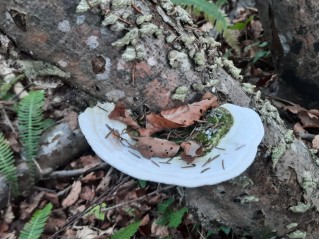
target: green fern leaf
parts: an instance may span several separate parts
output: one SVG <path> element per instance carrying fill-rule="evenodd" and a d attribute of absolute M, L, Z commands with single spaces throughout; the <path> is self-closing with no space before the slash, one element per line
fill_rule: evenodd
<path fill-rule="evenodd" d="M 174 202 L 174 198 L 170 198 L 164 201 L 158 205 L 158 211 L 161 213 L 165 213 L 172 204 Z"/>
<path fill-rule="evenodd" d="M 0 133 L 0 173 L 5 176 L 5 177 L 10 185 L 13 196 L 17 196 L 19 194 L 18 181 L 16 170 L 15 166 L 14 165 L 13 153 L 6 142 L 4 137 L 2 133 Z"/>
<path fill-rule="evenodd" d="M 36 211 L 33 215 L 31 219 L 28 223 L 26 223 L 21 232 L 19 236 L 19 239 L 39 239 L 42 234 L 48 218 L 51 212 L 52 208 L 52 203 L 48 203 L 43 209 Z"/>
<path fill-rule="evenodd" d="M 33 160 L 37 153 L 40 136 L 43 130 L 43 110 L 42 110 L 44 103 L 44 91 L 34 91 L 29 93 L 29 95 L 23 98 L 19 104 L 18 109 L 18 126 L 20 135 L 20 139 L 23 147 L 23 154 L 27 160 Z"/>
<path fill-rule="evenodd" d="M 186 6 L 192 6 L 195 14 L 201 12 L 205 13 L 204 14 L 206 19 L 214 23 L 215 21 L 215 25 L 216 29 L 218 32 L 222 32 L 227 29 L 229 25 L 227 17 L 225 15 L 219 8 L 216 4 L 209 2 L 205 0 L 173 0 L 171 1 L 175 4 Z"/>
<path fill-rule="evenodd" d="M 170 217 L 169 222 L 167 226 L 171 228 L 176 228 L 181 224 L 184 214 L 188 212 L 188 209 L 185 207 L 184 207 L 179 210 L 175 212 L 172 212 L 170 215 Z"/>
<path fill-rule="evenodd" d="M 140 225 L 140 221 L 137 221 L 116 232 L 112 235 L 111 239 L 130 239 L 137 231 Z"/>

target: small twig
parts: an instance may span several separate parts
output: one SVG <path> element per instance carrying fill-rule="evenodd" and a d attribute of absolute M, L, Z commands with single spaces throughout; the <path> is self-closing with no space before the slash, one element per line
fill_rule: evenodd
<path fill-rule="evenodd" d="M 109 111 L 105 109 L 98 105 L 97 107 L 101 109 L 106 112 L 107 112 Z"/>
<path fill-rule="evenodd" d="M 159 165 L 155 162 L 155 161 L 151 160 L 152 163 L 159 167 L 161 166 Z"/>
<path fill-rule="evenodd" d="M 59 197 L 63 196 L 69 192 L 71 190 L 72 186 L 73 185 L 69 185 L 69 186 L 58 192 L 57 195 Z"/>
<path fill-rule="evenodd" d="M 224 160 L 222 160 L 222 167 L 225 171 L 224 163 Z"/>
<path fill-rule="evenodd" d="M 135 86 L 135 73 L 136 67 L 135 63 L 132 67 L 132 85 Z"/>
<path fill-rule="evenodd" d="M 158 193 L 162 191 L 165 191 L 171 189 L 175 187 L 174 185 L 171 185 L 163 188 L 159 188 L 156 190 L 150 193 L 137 198 L 126 202 L 120 203 L 116 205 L 107 208 L 103 208 L 102 207 L 101 212 L 106 212 L 113 209 L 117 208 L 133 203 L 137 201 L 139 201 L 143 199 Z"/>
<path fill-rule="evenodd" d="M 240 146 L 235 149 L 235 150 L 239 150 L 241 148 L 245 146 L 245 144 L 244 144 Z"/>
<path fill-rule="evenodd" d="M 131 5 L 132 7 L 137 13 L 142 14 L 143 14 L 141 10 L 134 4 L 132 3 Z"/>
<path fill-rule="evenodd" d="M 211 157 L 201 166 L 204 167 L 209 163 L 212 162 L 212 161 L 220 156 L 220 154 L 217 155 L 213 157 Z"/>
<path fill-rule="evenodd" d="M 128 181 L 129 177 L 127 177 L 122 180 L 119 180 L 119 183 L 109 190 L 104 192 L 103 194 L 91 202 L 90 206 L 83 211 L 77 214 L 67 222 L 64 226 L 48 238 L 50 239 L 54 239 L 59 233 L 63 231 L 69 226 L 74 223 L 80 218 L 82 217 L 92 209 L 96 204 L 100 204 L 101 203 L 116 192 L 119 187 Z"/>
<path fill-rule="evenodd" d="M 210 169 L 209 167 L 204 169 L 200 172 L 203 173 Z"/>
<path fill-rule="evenodd" d="M 170 161 L 174 158 L 171 158 L 166 161 L 164 163 L 163 161 L 158 163 L 166 164 L 170 164 Z"/>
<path fill-rule="evenodd" d="M 88 173 L 96 171 L 105 169 L 109 166 L 107 163 L 103 162 L 101 164 L 94 167 L 88 169 L 82 168 L 71 170 L 65 170 L 55 171 L 48 175 L 44 180 L 55 178 L 70 177 L 75 177 L 84 174 L 88 174 Z"/>
<path fill-rule="evenodd" d="M 119 20 L 129 25 L 130 26 L 132 26 L 132 24 L 124 19 L 120 17 L 118 17 L 118 21 Z"/>
<path fill-rule="evenodd" d="M 307 132 L 302 132 L 298 134 L 299 137 L 304 140 L 311 141 L 314 139 L 315 135 L 316 134 L 312 134 Z"/>
<path fill-rule="evenodd" d="M 139 158 L 141 158 L 141 157 L 129 150 L 127 151 L 129 152 L 135 156 Z"/>
<path fill-rule="evenodd" d="M 13 133 L 16 134 L 15 128 L 13 126 L 4 108 L 1 108 L 1 109 L 3 113 L 4 118 L 4 122 L 8 125 Z"/>
<path fill-rule="evenodd" d="M 33 188 L 38 190 L 41 191 L 45 192 L 54 193 L 57 191 L 52 189 L 36 186 L 33 187 Z"/>
<path fill-rule="evenodd" d="M 196 166 L 196 164 L 192 164 L 190 165 L 180 167 L 182 168 L 191 168 Z"/>

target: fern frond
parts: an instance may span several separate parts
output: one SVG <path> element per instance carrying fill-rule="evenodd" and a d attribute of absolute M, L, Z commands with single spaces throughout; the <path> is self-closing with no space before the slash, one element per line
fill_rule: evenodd
<path fill-rule="evenodd" d="M 44 91 L 34 91 L 29 93 L 29 95 L 23 98 L 19 104 L 18 109 L 18 127 L 20 135 L 20 139 L 23 147 L 23 154 L 27 160 L 33 160 L 37 153 L 38 149 L 39 141 L 41 134 L 43 130 L 43 110 L 42 110 L 44 103 Z"/>
<path fill-rule="evenodd" d="M 205 0 L 170 0 L 175 4 L 176 4 L 184 6 L 192 6 L 195 14 L 201 12 L 203 12 L 206 19 L 213 23 L 217 23 L 215 25 L 216 29 L 218 32 L 222 32 L 227 29 L 228 25 L 229 27 L 228 19 L 225 14 L 221 11 L 217 5 L 211 2 L 209 2 Z"/>
<path fill-rule="evenodd" d="M 16 167 L 14 165 L 13 153 L 9 146 L 6 142 L 4 137 L 2 133 L 0 133 L 0 173 L 5 176 L 5 177 L 11 188 L 11 190 L 13 194 L 13 196 L 17 196 L 19 193 L 18 180 L 16 171 Z"/>
<path fill-rule="evenodd" d="M 44 208 L 35 212 L 32 217 L 30 221 L 26 223 L 21 232 L 19 236 L 19 239 L 39 239 L 42 234 L 48 218 L 51 212 L 52 208 L 52 204 L 48 203 Z"/>
<path fill-rule="evenodd" d="M 181 224 L 184 214 L 188 212 L 188 209 L 185 207 L 184 207 L 179 210 L 171 213 L 169 218 L 169 222 L 167 226 L 170 228 L 176 228 Z"/>
<path fill-rule="evenodd" d="M 137 231 L 140 225 L 140 221 L 137 221 L 116 232 L 112 235 L 111 239 L 130 239 Z"/>

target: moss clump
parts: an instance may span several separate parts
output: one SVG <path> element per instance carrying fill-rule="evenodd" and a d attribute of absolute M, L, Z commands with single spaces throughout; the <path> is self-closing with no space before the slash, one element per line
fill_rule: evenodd
<path fill-rule="evenodd" d="M 233 120 L 232 116 L 229 111 L 223 108 L 217 108 L 213 110 L 207 115 L 206 121 L 200 128 L 196 130 L 197 132 L 194 137 L 195 140 L 200 143 L 204 146 L 204 152 L 207 153 L 211 151 L 213 147 L 216 147 L 221 139 L 223 137 L 226 135 L 233 124 Z"/>

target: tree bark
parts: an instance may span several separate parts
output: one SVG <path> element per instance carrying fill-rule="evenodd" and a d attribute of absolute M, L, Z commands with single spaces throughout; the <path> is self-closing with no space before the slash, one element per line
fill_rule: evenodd
<path fill-rule="evenodd" d="M 257 5 L 263 26 L 266 39 L 270 42 L 273 58 L 276 63 L 277 68 L 280 73 L 282 78 L 288 86 L 294 86 L 296 94 L 302 95 L 307 102 L 303 102 L 314 106 L 318 104 L 319 76 L 319 60 L 318 56 L 319 48 L 319 29 L 318 25 L 319 9 L 319 2 L 316 0 L 306 0 L 292 1 L 286 0 L 282 1 L 262 0 L 256 0 Z M 282 89 L 282 95 L 285 96 L 285 89 Z M 315 101 L 315 103 L 310 102 Z"/>
<path fill-rule="evenodd" d="M 207 43 L 200 43 L 200 37 L 206 37 L 206 34 L 199 31 L 189 20 L 180 18 L 177 11 L 167 11 L 167 0 L 151 1 L 136 1 L 134 7 L 128 5 L 119 10 L 114 10 L 114 0 L 111 6 L 107 4 L 98 11 L 109 12 L 123 17 L 124 12 L 132 13 L 126 20 L 126 30 L 114 33 L 107 27 L 100 27 L 103 19 L 96 8 L 84 13 L 76 13 L 77 0 L 63 1 L 34 0 L 24 1 L 2 0 L 0 7 L 0 14 L 7 17 L 0 18 L 0 28 L 16 43 L 19 48 L 29 54 L 34 58 L 53 63 L 72 75 L 64 82 L 101 100 L 116 102 L 121 98 L 131 110 L 139 112 L 145 107 L 149 107 L 154 111 L 168 108 L 196 100 L 206 90 L 212 90 L 212 80 L 219 80 L 214 87 L 218 96 L 223 100 L 229 100 L 238 105 L 252 107 L 261 114 L 266 130 L 266 134 L 255 161 L 245 174 L 233 180 L 218 185 L 186 190 L 186 201 L 197 210 L 199 217 L 205 219 L 203 223 L 212 221 L 224 224 L 237 229 L 242 228 L 260 238 L 268 238 L 271 233 L 283 236 L 306 232 L 308 238 L 319 238 L 318 221 L 319 199 L 317 176 L 319 172 L 314 160 L 301 140 L 290 138 L 277 112 L 268 101 L 261 99 L 259 93 L 247 94 L 233 78 L 223 68 L 214 66 L 219 55 L 217 50 L 207 47 Z M 142 60 L 125 61 L 121 58 L 128 46 L 117 48 L 111 45 L 135 27 L 142 29 L 135 22 L 137 16 L 142 15 L 134 9 L 135 5 L 144 15 L 151 14 L 154 25 L 163 27 L 163 34 L 156 38 L 152 34 L 138 37 L 137 44 L 130 42 L 129 46 L 133 48 L 142 44 L 146 54 Z M 185 98 L 174 99 L 175 89 L 181 86 L 187 86 L 189 91 Z M 196 53 L 204 52 L 206 61 L 203 65 L 191 55 L 194 48 Z M 291 208 L 301 202 L 310 208 L 302 213 L 298 213 Z M 169 54 L 176 49 L 183 57 L 174 60 Z M 165 38 L 174 33 L 178 38 L 169 44 Z M 188 45 L 182 36 L 195 37 L 195 41 Z M 195 84 L 207 88 L 199 92 Z M 235 77 L 234 68 L 227 70 Z M 287 228 L 292 223 L 297 223 L 297 227 Z"/>

